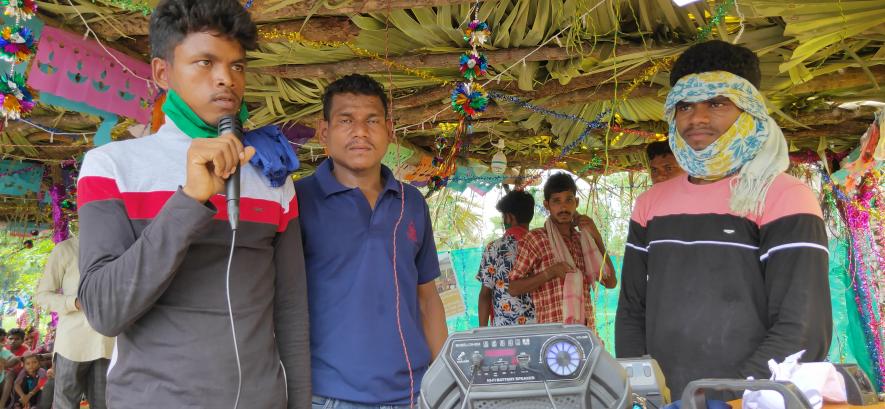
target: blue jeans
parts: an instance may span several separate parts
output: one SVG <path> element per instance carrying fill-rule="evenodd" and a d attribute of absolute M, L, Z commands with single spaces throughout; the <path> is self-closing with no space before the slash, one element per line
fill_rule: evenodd
<path fill-rule="evenodd" d="M 323 397 L 314 395 L 312 398 L 312 409 L 409 409 L 409 405 L 378 405 L 364 404 Z M 416 401 L 415 407 L 417 407 L 417 403 Z"/>

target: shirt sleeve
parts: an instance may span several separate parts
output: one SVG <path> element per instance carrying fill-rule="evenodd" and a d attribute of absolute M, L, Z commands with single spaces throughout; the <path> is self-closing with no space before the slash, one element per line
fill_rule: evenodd
<path fill-rule="evenodd" d="M 540 262 L 539 252 L 535 240 L 535 235 L 528 234 L 519 243 L 516 258 L 513 266 L 509 274 L 509 280 L 514 281 L 535 275 L 539 266 Z"/>
<path fill-rule="evenodd" d="M 434 280 L 440 276 L 440 269 L 431 220 L 428 206 L 422 197 L 421 202 L 423 208 L 424 228 L 423 236 L 420 241 L 421 246 L 416 256 L 415 261 L 418 272 L 418 285 L 425 284 Z M 402 194 L 406 194 L 407 190 L 404 189 Z M 408 227 L 400 226 L 404 230 Z"/>
<path fill-rule="evenodd" d="M 801 350 L 806 350 L 802 360 L 806 362 L 825 360 L 832 337 L 832 315 L 828 276 L 828 243 L 824 221 L 820 216 L 819 206 L 813 193 L 807 186 L 799 185 L 784 191 L 773 205 L 775 209 L 800 209 L 801 213 L 784 214 L 761 227 L 759 252 L 763 270 L 768 310 L 767 314 L 768 332 L 756 350 L 746 361 L 740 369 L 741 376 L 770 377 L 767 360 L 773 359 L 780 360 Z M 810 213 L 803 210 L 812 207 Z"/>
<path fill-rule="evenodd" d="M 65 241 L 57 245 L 50 254 L 45 265 L 43 275 L 38 284 L 35 296 L 35 302 L 46 309 L 63 315 L 64 314 L 77 311 L 76 304 L 76 294 L 59 294 L 57 291 L 63 288 L 63 281 L 68 263 L 75 259 L 77 255 L 75 255 L 70 247 L 70 242 Z"/>
<path fill-rule="evenodd" d="M 494 268 L 493 260 L 494 252 L 493 254 L 494 241 L 488 245 L 483 253 L 480 266 L 476 278 L 485 288 L 494 289 L 495 285 L 494 280 L 491 273 L 490 268 Z"/>
<path fill-rule="evenodd" d="M 311 372 L 309 326 L 306 273 L 298 213 L 297 200 L 289 180 L 289 185 L 293 194 L 288 211 L 283 217 L 284 221 L 274 243 L 275 284 L 274 289 L 274 324 L 275 338 L 286 376 L 288 402 L 287 409 L 306 409 L 311 407 Z"/>
<path fill-rule="evenodd" d="M 638 200 L 629 225 L 628 237 L 624 251 L 624 258 L 621 275 L 621 289 L 616 313 L 615 332 L 615 349 L 618 357 L 637 357 L 645 355 L 647 347 L 646 338 L 646 292 L 648 275 L 647 262 L 648 255 L 646 234 L 647 229 L 638 209 L 641 205 Z"/>
<path fill-rule="evenodd" d="M 180 189 L 171 196 L 148 226 L 137 236 L 131 225 L 122 196 L 113 177 L 111 159 L 103 152 L 94 150 L 89 152 L 84 160 L 78 187 L 80 238 L 80 282 L 78 294 L 82 308 L 91 326 L 99 333 L 112 337 L 120 334 L 152 307 L 171 283 L 191 244 L 211 221 L 217 211 L 210 204 L 204 205 L 187 196 Z M 91 176 L 97 173 L 107 176 Z"/>

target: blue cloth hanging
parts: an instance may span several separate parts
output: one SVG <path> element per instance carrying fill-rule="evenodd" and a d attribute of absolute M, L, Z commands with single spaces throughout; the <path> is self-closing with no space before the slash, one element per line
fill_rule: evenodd
<path fill-rule="evenodd" d="M 262 171 L 271 187 L 279 187 L 283 185 L 288 176 L 299 168 L 300 164 L 298 159 L 288 140 L 278 127 L 274 125 L 271 125 L 249 131 L 244 134 L 244 145 L 255 147 L 256 152 L 249 162 Z"/>

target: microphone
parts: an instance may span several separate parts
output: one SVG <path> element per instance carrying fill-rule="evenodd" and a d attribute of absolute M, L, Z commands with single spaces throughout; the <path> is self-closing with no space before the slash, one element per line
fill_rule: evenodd
<path fill-rule="evenodd" d="M 226 197 L 228 216 L 229 222 L 232 230 L 238 230 L 239 214 L 240 184 L 240 168 L 238 164 L 235 171 L 230 175 L 225 184 L 226 190 Z M 229 133 L 233 134 L 236 138 L 242 142 L 243 138 L 242 126 L 235 115 L 225 115 L 219 119 L 217 128 L 219 136 Z"/>

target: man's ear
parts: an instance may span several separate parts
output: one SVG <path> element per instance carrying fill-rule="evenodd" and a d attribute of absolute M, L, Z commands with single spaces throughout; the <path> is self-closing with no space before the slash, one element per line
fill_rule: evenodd
<path fill-rule="evenodd" d="M 513 215 L 510 213 L 503 213 L 503 217 L 502 217 L 504 225 L 507 226 L 512 226 L 516 224 L 513 221 Z"/>
<path fill-rule="evenodd" d="M 321 144 L 324 146 L 328 146 L 328 139 L 329 121 L 323 119 L 317 120 L 316 131 L 316 136 Z"/>
<path fill-rule="evenodd" d="M 165 90 L 169 90 L 169 79 L 168 74 L 171 68 L 171 64 L 167 60 L 157 57 L 156 57 L 151 60 L 151 65 L 152 75 L 154 80 L 159 87 Z"/>

